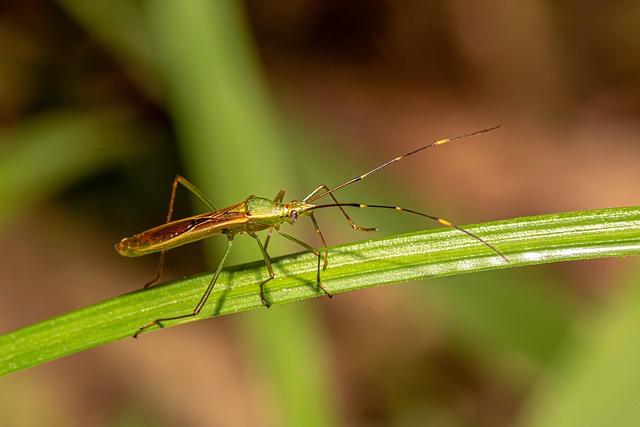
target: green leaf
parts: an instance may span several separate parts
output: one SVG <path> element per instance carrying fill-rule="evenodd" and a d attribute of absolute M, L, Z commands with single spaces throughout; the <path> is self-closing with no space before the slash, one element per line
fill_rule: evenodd
<path fill-rule="evenodd" d="M 640 207 L 626 207 L 520 218 L 466 227 L 471 231 L 493 243 L 507 255 L 509 262 L 505 262 L 485 247 L 462 233 L 449 229 L 430 230 L 330 248 L 330 266 L 323 274 L 323 283 L 335 294 L 379 285 L 405 282 L 419 279 L 554 262 L 640 254 Z M 142 325 L 157 318 L 190 312 L 210 279 L 210 274 L 203 274 L 127 294 L 0 336 L 0 373 L 7 373 L 132 335 Z M 258 294 L 258 284 L 268 276 L 262 261 L 225 269 L 201 316 L 169 323 L 165 327 L 214 316 L 262 308 Z M 268 284 L 266 296 L 274 304 L 281 304 L 324 295 L 315 287 L 315 257 L 310 253 L 301 253 L 275 259 L 273 264 L 276 278 Z"/>

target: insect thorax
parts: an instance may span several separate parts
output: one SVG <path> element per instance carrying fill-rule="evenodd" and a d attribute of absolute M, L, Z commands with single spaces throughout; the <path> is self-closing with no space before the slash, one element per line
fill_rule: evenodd
<path fill-rule="evenodd" d="M 260 218 L 267 220 L 271 219 L 275 221 L 280 218 L 283 214 L 286 215 L 286 212 L 283 211 L 282 205 L 271 200 L 254 196 L 251 196 L 245 200 L 245 205 L 246 213 L 249 217 Z"/>

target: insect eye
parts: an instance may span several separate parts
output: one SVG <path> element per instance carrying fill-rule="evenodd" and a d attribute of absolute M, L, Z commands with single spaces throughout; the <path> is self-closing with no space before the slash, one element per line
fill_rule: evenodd
<path fill-rule="evenodd" d="M 290 218 L 291 216 L 292 221 L 296 221 L 298 218 L 298 212 L 296 210 L 292 210 L 290 213 Z"/>

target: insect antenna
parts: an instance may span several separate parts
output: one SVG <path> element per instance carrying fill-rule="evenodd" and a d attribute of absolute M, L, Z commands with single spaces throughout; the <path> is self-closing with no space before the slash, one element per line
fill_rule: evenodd
<path fill-rule="evenodd" d="M 496 247 L 479 236 L 461 227 L 456 225 L 445 219 L 434 216 L 426 213 L 391 205 L 378 205 L 354 203 L 336 203 L 332 204 L 316 205 L 306 210 L 309 211 L 325 208 L 336 207 L 345 207 L 368 208 L 391 209 L 401 212 L 405 212 L 421 216 L 435 221 L 444 226 L 456 229 L 482 243 L 507 262 L 509 262 L 508 258 L 499 250 Z"/>
<path fill-rule="evenodd" d="M 499 129 L 503 126 L 501 125 L 496 126 L 448 138 L 438 140 L 397 157 L 385 162 L 363 174 L 355 177 L 340 184 L 333 188 L 318 194 L 313 193 L 302 201 L 306 202 L 312 202 L 332 193 L 342 188 L 364 179 L 371 174 L 376 172 L 402 159 L 427 149 L 455 141 L 464 139 L 484 133 Z"/>

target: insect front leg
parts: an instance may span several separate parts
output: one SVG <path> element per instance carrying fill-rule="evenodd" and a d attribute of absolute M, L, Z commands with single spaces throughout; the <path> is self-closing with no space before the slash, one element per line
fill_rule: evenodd
<path fill-rule="evenodd" d="M 379 229 L 376 227 L 363 227 L 356 224 L 350 217 L 341 205 L 339 208 L 345 217 L 352 228 L 357 231 L 365 231 L 367 232 L 376 231 Z M 310 199 L 321 190 L 330 191 L 330 189 L 324 184 L 319 186 L 311 193 L 303 199 L 303 202 L 307 202 Z M 340 203 L 332 193 L 327 193 L 333 200 L 336 204 Z"/>
<path fill-rule="evenodd" d="M 168 321 L 183 319 L 197 316 L 201 311 L 208 299 L 217 281 L 223 266 L 232 247 L 233 240 L 233 236 L 228 235 L 228 246 L 207 288 L 194 309 L 191 313 L 175 316 L 157 319 L 142 326 L 138 330 L 132 337 L 136 339 L 138 335 L 150 327 L 156 325 L 163 327 L 162 323 Z"/>
<path fill-rule="evenodd" d="M 266 250 L 266 246 L 263 245 L 258 236 L 254 233 L 249 233 L 249 235 L 255 239 L 259 247 L 268 270 L 270 277 L 260 283 L 260 297 L 263 305 L 268 308 L 272 305 L 265 299 L 264 290 L 264 285 L 275 277 L 272 267 L 271 261 L 269 256 Z M 272 229 L 268 230 L 271 231 Z"/>
<path fill-rule="evenodd" d="M 176 175 L 172 183 L 171 192 L 168 211 L 165 224 L 171 222 L 175 201 L 175 197 L 178 185 L 179 184 L 183 185 L 188 190 L 201 200 L 211 211 L 217 210 L 213 205 L 199 189 L 188 180 L 180 175 Z M 144 289 L 159 281 L 163 271 L 166 251 L 161 251 L 160 254 L 155 277 L 144 285 Z"/>
<path fill-rule="evenodd" d="M 317 283 L 319 288 L 323 290 L 326 295 L 331 298 L 332 295 L 321 282 L 320 273 L 320 267 L 322 255 L 319 251 L 308 244 L 300 240 L 277 229 L 275 230 L 282 236 L 303 247 L 309 251 L 315 254 L 317 258 L 317 273 L 316 277 Z"/>

